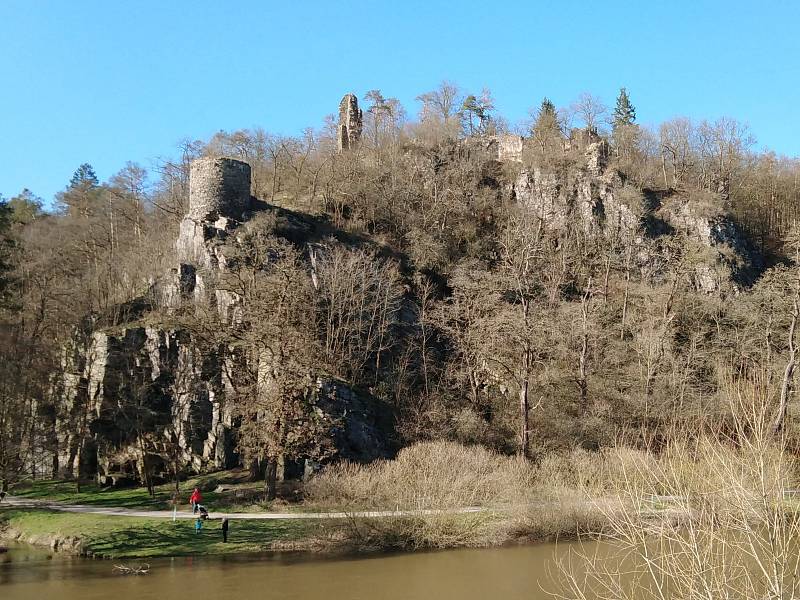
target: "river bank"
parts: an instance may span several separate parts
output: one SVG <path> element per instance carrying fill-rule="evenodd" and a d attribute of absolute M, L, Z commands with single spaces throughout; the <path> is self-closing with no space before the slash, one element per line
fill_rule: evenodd
<path fill-rule="evenodd" d="M 185 503 L 193 487 L 200 487 L 213 518 L 227 513 L 231 523 L 230 542 L 223 544 L 220 519 L 210 519 L 197 535 L 190 515 L 185 513 L 174 523 L 169 518 L 174 487 L 167 484 L 156 489 L 153 497 L 141 488 L 103 489 L 84 484 L 79 491 L 74 482 L 35 482 L 12 490 L 14 496 L 35 504 L 0 509 L 0 518 L 6 522 L 6 537 L 88 555 L 116 558 L 248 553 L 290 548 L 323 553 L 402 551 L 464 547 L 487 547 L 570 538 L 602 531 L 604 526 L 602 482 L 608 480 L 606 464 L 617 464 L 582 452 L 556 457 L 537 466 L 517 457 L 503 457 L 479 448 L 437 443 L 419 445 L 403 450 L 396 459 L 367 466 L 347 465 L 326 471 L 301 488 L 286 487 L 278 501 L 264 502 L 263 486 L 247 481 L 243 472 L 211 474 L 181 483 L 179 509 L 187 508 Z M 63 513 L 58 501 L 97 515 Z M 591 490 L 578 483 L 584 481 L 598 482 Z M 49 500 L 52 510 L 34 503 Z"/>
<path fill-rule="evenodd" d="M 195 533 L 192 520 L 151 519 L 147 518 L 64 513 L 38 509 L 0 508 L 0 539 L 46 547 L 54 551 L 103 558 L 132 558 L 198 555 L 221 555 L 255 553 L 278 549 L 306 549 L 312 547 L 310 529 L 304 522 L 297 520 L 243 520 L 231 521 L 229 542 L 223 543 L 220 520 L 207 520 L 199 533 Z"/>
<path fill-rule="evenodd" d="M 93 560 L 24 547 L 12 547 L 11 552 L 0 559 L 0 596 L 5 600 L 29 600 L 33 598 L 58 598 L 62 600 L 140 600 L 144 598 L 236 598 L 240 600 L 302 598 L 306 600 L 366 600 L 379 597 L 385 600 L 424 600 L 430 598 L 468 600 L 498 597 L 508 600 L 542 600 L 553 597 L 547 594 L 558 589 L 550 580 L 549 568 L 555 559 L 566 555 L 571 545 L 559 543 L 496 549 L 465 549 L 431 552 L 397 553 L 331 557 L 327 555 L 287 552 L 217 556 L 193 556 L 119 561 L 129 565 L 150 564 L 150 572 L 144 577 L 123 577 L 114 572 L 115 561 Z"/>

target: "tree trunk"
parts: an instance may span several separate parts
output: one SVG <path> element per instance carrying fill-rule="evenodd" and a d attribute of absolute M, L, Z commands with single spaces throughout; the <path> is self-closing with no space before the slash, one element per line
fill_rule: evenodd
<path fill-rule="evenodd" d="M 265 489 L 266 498 L 268 501 L 276 499 L 277 462 L 272 458 L 266 460 Z"/>
<path fill-rule="evenodd" d="M 519 394 L 521 427 L 520 436 L 520 448 L 519 453 L 523 456 L 528 456 L 529 436 L 529 397 L 528 393 L 529 383 L 527 377 L 522 383 Z"/>
<path fill-rule="evenodd" d="M 586 290 L 581 302 L 582 326 L 581 348 L 579 356 L 579 374 L 578 383 L 580 398 L 581 411 L 585 414 L 587 410 L 588 383 L 587 378 L 587 369 L 589 342 L 588 319 L 591 297 L 591 288 L 592 280 L 590 276 L 587 285 Z"/>
<path fill-rule="evenodd" d="M 626 260 L 626 269 L 625 284 L 622 310 L 620 334 L 620 340 L 624 340 L 627 311 L 629 297 L 630 277 L 630 264 L 632 248 L 629 245 Z"/>
<path fill-rule="evenodd" d="M 800 317 L 800 269 L 798 269 L 798 275 L 793 302 L 792 316 L 789 329 L 788 342 L 788 346 L 789 352 L 782 383 L 779 404 L 776 416 L 772 426 L 772 431 L 774 435 L 780 434 L 783 430 L 788 410 L 788 402 L 791 391 L 794 371 L 796 366 L 797 354 L 797 348 L 795 342 L 795 336 L 798 317 Z"/>

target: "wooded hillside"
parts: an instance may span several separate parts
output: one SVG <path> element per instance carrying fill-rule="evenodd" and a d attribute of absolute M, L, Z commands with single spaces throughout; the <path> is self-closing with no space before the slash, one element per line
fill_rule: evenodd
<path fill-rule="evenodd" d="M 337 117 L 292 139 L 258 129 L 216 133 L 210 140 L 184 142 L 175 158 L 148 168 L 129 163 L 104 183 L 88 164 L 81 165 L 50 211 L 29 190 L 0 204 L 0 480 L 4 488 L 21 477 L 51 476 L 160 479 L 238 464 L 274 480 L 340 457 L 367 461 L 419 440 L 448 439 L 532 457 L 552 448 L 599 448 L 620 438 L 654 448 L 677 431 L 724 430 L 729 415 L 719 388 L 743 379 L 758 382 L 772 404 L 774 431 L 789 431 L 797 350 L 796 325 L 800 310 L 800 161 L 757 150 L 748 127 L 731 119 L 696 122 L 680 117 L 651 128 L 640 127 L 625 89 L 611 111 L 590 94 L 559 110 L 547 99 L 514 131 L 495 111 L 489 91 L 474 96 L 445 83 L 418 98 L 422 110 L 411 120 L 397 101 L 372 89 L 361 101 L 346 95 Z M 228 157 L 249 165 L 251 199 L 236 215 L 218 207 L 195 215 L 189 190 L 193 160 Z"/>

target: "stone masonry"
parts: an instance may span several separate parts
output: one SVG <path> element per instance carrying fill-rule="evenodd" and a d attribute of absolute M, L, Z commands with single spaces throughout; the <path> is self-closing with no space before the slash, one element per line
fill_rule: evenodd
<path fill-rule="evenodd" d="M 221 216 L 241 221 L 244 212 L 249 209 L 250 202 L 251 169 L 248 163 L 229 158 L 208 157 L 195 160 L 190 165 L 189 217 L 199 221 L 214 221 Z"/>
<path fill-rule="evenodd" d="M 337 135 L 337 143 L 339 152 L 352 149 L 357 145 L 360 139 L 363 125 L 363 113 L 358 107 L 358 102 L 357 97 L 353 94 L 346 94 L 341 100 L 339 108 L 339 119 Z"/>

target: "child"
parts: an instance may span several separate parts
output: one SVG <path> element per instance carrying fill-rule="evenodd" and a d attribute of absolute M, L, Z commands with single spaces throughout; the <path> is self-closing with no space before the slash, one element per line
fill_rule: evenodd
<path fill-rule="evenodd" d="M 195 534 L 199 534 L 202 528 L 202 520 L 201 518 L 197 518 L 195 522 Z"/>

